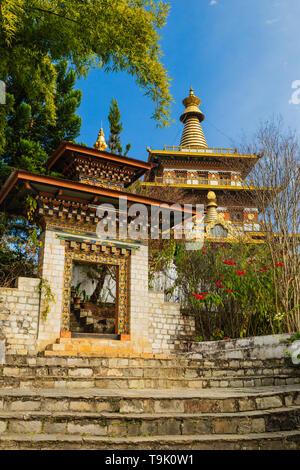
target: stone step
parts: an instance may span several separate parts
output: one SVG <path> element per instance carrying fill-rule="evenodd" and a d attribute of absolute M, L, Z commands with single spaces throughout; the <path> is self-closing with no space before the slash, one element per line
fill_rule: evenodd
<path fill-rule="evenodd" d="M 162 357 L 158 358 L 151 355 L 140 356 L 124 354 L 117 357 L 99 356 L 90 358 L 88 357 L 48 357 L 43 355 L 35 356 L 26 356 L 6 355 L 6 365 L 46 366 L 77 367 L 105 367 L 112 368 L 125 367 L 129 368 L 136 367 L 154 367 L 159 368 L 163 367 L 176 368 L 181 367 L 190 368 L 196 367 L 200 369 L 225 369 L 229 368 L 238 369 L 251 369 L 255 367 L 266 369 L 274 368 L 274 373 L 277 368 L 286 367 L 296 370 L 300 373 L 299 367 L 292 364 L 290 358 L 259 360 L 249 359 L 251 360 L 221 360 L 189 359 L 182 357 Z M 90 338 L 73 338 L 72 342 L 88 342 Z"/>
<path fill-rule="evenodd" d="M 274 432 L 300 429 L 300 406 L 296 407 L 283 408 L 251 412 L 221 413 L 186 414 L 175 413 L 143 414 L 96 413 L 78 412 L 49 412 L 37 411 L 28 412 L 12 411 L 0 412 L 0 433 L 33 433 L 84 435 L 114 437 L 139 436 L 143 437 L 150 436 L 179 435 L 224 434 L 241 434 Z"/>
<path fill-rule="evenodd" d="M 291 377 L 300 377 L 297 368 L 288 367 L 266 368 L 254 367 L 250 369 L 235 368 L 233 367 L 214 369 L 202 368 L 193 365 L 189 367 L 167 367 L 163 366 L 159 368 L 151 366 L 140 367 L 140 366 L 130 368 L 127 366 L 111 367 L 89 366 L 84 367 L 52 365 L 6 365 L 0 367 L 0 375 L 10 377 L 40 376 L 57 375 L 64 377 L 125 377 L 156 378 L 174 378 L 181 379 L 186 378 L 191 379 L 206 378 L 213 379 L 230 377 L 234 376 L 243 378 L 266 377 L 280 376 Z"/>
<path fill-rule="evenodd" d="M 143 450 L 295 450 L 299 449 L 300 443 L 300 431 L 283 431 L 283 432 L 237 435 L 239 434 L 228 435 L 224 434 L 214 435 L 174 436 L 138 437 L 122 438 L 94 436 L 84 436 L 53 434 L 38 434 L 24 435 L 23 433 L 13 434 L 0 434 L 0 449 L 12 450 L 23 449 L 57 450 L 61 449 L 66 450 L 136 450 L 136 449 Z"/>
<path fill-rule="evenodd" d="M 17 387 L 24 388 L 57 388 L 61 387 L 72 388 L 86 388 L 95 387 L 105 389 L 118 389 L 122 388 L 135 389 L 181 389 L 226 388 L 252 387 L 271 386 L 300 384 L 300 376 L 287 376 L 283 375 L 273 376 L 255 376 L 251 377 L 231 376 L 204 379 L 198 378 L 193 379 L 168 377 L 166 378 L 142 378 L 137 376 L 125 377 L 103 377 L 99 376 L 91 377 L 83 377 L 69 376 L 50 376 L 12 376 L 0 377 L 0 388 L 13 388 Z"/>
<path fill-rule="evenodd" d="M 226 413 L 255 412 L 265 410 L 277 410 L 300 406 L 300 385 L 292 385 L 291 386 L 263 388 L 183 390 L 133 390 L 123 389 L 119 390 L 89 389 L 41 389 L 37 390 L 15 389 L 0 389 L 0 412 L 20 412 L 22 415 L 27 412 L 74 412 L 97 413 L 146 414 L 151 414 L 154 418 L 157 414 L 176 413 L 185 414 L 214 413 Z"/>

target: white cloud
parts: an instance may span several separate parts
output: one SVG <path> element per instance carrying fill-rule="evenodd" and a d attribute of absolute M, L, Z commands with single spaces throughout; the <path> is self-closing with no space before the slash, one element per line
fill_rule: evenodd
<path fill-rule="evenodd" d="M 266 20 L 266 24 L 270 25 L 275 23 L 279 21 L 279 18 L 276 18 L 272 19 Z"/>
<path fill-rule="evenodd" d="M 211 0 L 209 4 L 211 6 L 216 5 L 217 4 L 217 0 Z"/>

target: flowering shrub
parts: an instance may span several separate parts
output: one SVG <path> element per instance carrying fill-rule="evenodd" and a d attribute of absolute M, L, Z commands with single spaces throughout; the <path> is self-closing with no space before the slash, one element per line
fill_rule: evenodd
<path fill-rule="evenodd" d="M 176 284 L 184 294 L 184 307 L 195 314 L 200 335 L 206 340 L 213 339 L 222 339 L 279 333 L 288 331 L 296 331 L 297 329 L 294 312 L 297 306 L 286 312 L 283 304 L 276 294 L 275 283 L 280 283 L 283 276 L 287 275 L 285 264 L 281 261 L 277 263 L 273 262 L 266 246 L 255 247 L 241 243 L 229 245 L 207 245 L 198 251 L 186 251 L 183 244 L 177 248 L 176 264 L 178 275 Z M 292 286 L 291 291 L 285 294 L 293 298 Z"/>

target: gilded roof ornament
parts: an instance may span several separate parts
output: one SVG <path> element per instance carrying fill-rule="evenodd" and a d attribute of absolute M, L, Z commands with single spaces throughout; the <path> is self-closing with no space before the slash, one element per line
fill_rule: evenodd
<path fill-rule="evenodd" d="M 99 132 L 97 140 L 94 145 L 94 148 L 101 151 L 105 151 L 107 147 L 108 147 L 106 143 L 104 134 L 103 129 L 101 126 L 100 132 Z"/>
<path fill-rule="evenodd" d="M 207 195 L 208 202 L 207 209 L 207 213 L 204 221 L 205 223 L 209 223 L 217 219 L 218 219 L 217 206 L 217 200 L 216 195 L 213 191 L 209 191 Z"/>
<path fill-rule="evenodd" d="M 180 119 L 184 124 L 184 128 L 181 140 L 180 146 L 184 148 L 208 148 L 207 143 L 200 123 L 204 120 L 205 116 L 199 108 L 200 102 L 201 104 L 201 99 L 195 96 L 193 88 L 191 86 L 189 96 L 183 100 L 183 105 L 185 106 L 185 110 L 181 116 L 180 115 Z"/>

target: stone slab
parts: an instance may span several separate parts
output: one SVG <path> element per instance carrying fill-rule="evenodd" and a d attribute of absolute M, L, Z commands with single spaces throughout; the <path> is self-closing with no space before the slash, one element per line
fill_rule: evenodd
<path fill-rule="evenodd" d="M 0 365 L 6 364 L 5 363 L 5 341 L 1 340 L 0 341 Z"/>

